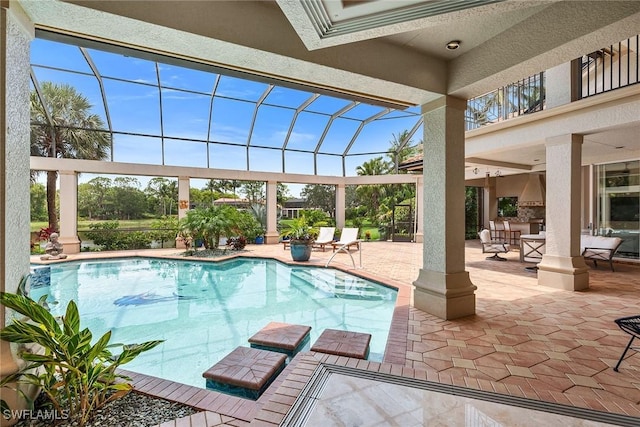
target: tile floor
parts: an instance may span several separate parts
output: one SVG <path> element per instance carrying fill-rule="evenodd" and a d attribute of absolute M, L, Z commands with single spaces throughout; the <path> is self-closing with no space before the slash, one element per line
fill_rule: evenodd
<path fill-rule="evenodd" d="M 191 392 L 201 403 L 198 407 L 212 412 L 197 415 L 197 420 L 176 420 L 165 425 L 275 425 L 282 420 L 315 369 L 309 358 L 367 370 L 385 372 L 513 396 L 637 417 L 640 426 L 640 356 L 630 351 L 616 374 L 612 369 L 630 338 L 612 322 L 616 318 L 640 313 L 640 264 L 616 263 L 614 273 L 605 266 L 590 270 L 590 289 L 579 292 L 562 291 L 538 286 L 535 274 L 525 270 L 516 250 L 505 255 L 509 262 L 486 261 L 477 241 L 468 241 L 466 249 L 466 269 L 476 287 L 476 314 L 462 319 L 446 321 L 415 309 L 410 304 L 410 287 L 422 265 L 422 245 L 409 243 L 364 242 L 362 252 L 362 267 L 353 272 L 398 286 L 400 293 L 383 364 L 309 353 L 295 359 L 257 402 L 248 403 L 196 391 Z M 279 245 L 250 245 L 244 255 L 273 257 L 289 262 L 289 254 Z M 340 253 L 330 265 L 352 271 L 350 256 Z M 324 265 L 333 252 L 314 251 L 310 264 Z M 139 255 L 156 254 L 160 256 L 175 254 L 175 250 L 128 252 Z M 188 403 L 193 399 L 179 397 L 183 392 L 174 387 L 170 398 Z M 95 257 L 96 253 L 75 255 L 69 258 Z M 360 254 L 352 251 L 357 266 Z"/>

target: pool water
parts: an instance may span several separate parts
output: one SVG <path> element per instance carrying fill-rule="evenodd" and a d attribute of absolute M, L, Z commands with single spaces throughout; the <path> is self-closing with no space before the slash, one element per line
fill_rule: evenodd
<path fill-rule="evenodd" d="M 125 369 L 204 388 L 206 384 L 201 374 L 238 346 L 249 346 L 247 339 L 271 321 L 312 326 L 310 342 L 314 342 L 326 327 L 372 334 L 369 360 L 382 360 L 397 295 L 396 290 L 334 269 L 292 266 L 265 259 L 239 259 L 219 263 L 139 258 L 126 259 L 74 262 L 50 266 L 50 285 L 31 288 L 31 297 L 36 300 L 46 293 L 49 308 L 54 315 L 63 315 L 68 302 L 73 299 L 79 307 L 82 328 L 87 327 L 94 333 L 94 341 L 107 331 L 112 330 L 112 343 L 131 343 L 161 339 L 164 343 L 123 366 Z"/>

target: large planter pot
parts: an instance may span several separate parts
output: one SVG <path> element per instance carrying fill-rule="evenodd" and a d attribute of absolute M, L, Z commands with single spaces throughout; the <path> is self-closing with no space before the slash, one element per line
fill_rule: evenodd
<path fill-rule="evenodd" d="M 295 261 L 308 261 L 311 255 L 312 249 L 312 243 L 303 243 L 292 241 L 290 244 L 290 248 L 292 259 Z"/>
<path fill-rule="evenodd" d="M 263 244 L 264 242 L 264 236 L 257 236 L 255 239 L 255 244 Z"/>

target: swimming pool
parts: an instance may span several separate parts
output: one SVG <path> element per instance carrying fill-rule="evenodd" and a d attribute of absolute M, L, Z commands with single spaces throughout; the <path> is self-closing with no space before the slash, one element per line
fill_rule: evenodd
<path fill-rule="evenodd" d="M 69 301 L 74 299 L 80 311 L 82 326 L 90 328 L 96 338 L 108 330 L 112 330 L 112 342 L 131 343 L 160 339 L 166 342 L 122 367 L 129 370 L 204 388 L 206 384 L 201 374 L 239 345 L 249 346 L 247 339 L 271 321 L 308 325 L 312 327 L 310 343 L 314 342 L 325 328 L 372 333 L 369 360 L 382 360 L 397 295 L 395 290 L 335 269 L 286 265 L 275 260 L 242 258 L 218 263 L 146 258 L 122 259 L 63 263 L 40 268 L 50 268 L 50 285 L 31 288 L 31 297 L 37 300 L 42 294 L 48 294 L 47 302 L 53 315 L 62 315 Z"/>

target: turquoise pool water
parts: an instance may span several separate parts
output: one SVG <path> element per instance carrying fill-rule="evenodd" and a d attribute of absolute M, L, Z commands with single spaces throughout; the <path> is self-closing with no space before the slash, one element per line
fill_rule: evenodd
<path fill-rule="evenodd" d="M 219 263 L 137 258 L 75 262 L 50 266 L 50 285 L 34 285 L 30 293 L 35 300 L 46 293 L 50 310 L 56 315 L 62 315 L 69 300 L 76 301 L 81 315 L 82 327 L 90 327 L 95 339 L 108 330 L 112 330 L 112 342 L 129 343 L 163 339 L 164 343 L 122 368 L 204 388 L 205 384 L 202 373 L 239 345 L 249 346 L 247 339 L 271 321 L 308 325 L 312 327 L 310 343 L 314 342 L 325 328 L 372 333 L 370 360 L 382 360 L 397 294 L 395 290 L 334 269 L 290 266 L 272 260 L 258 259 L 241 259 Z"/>

